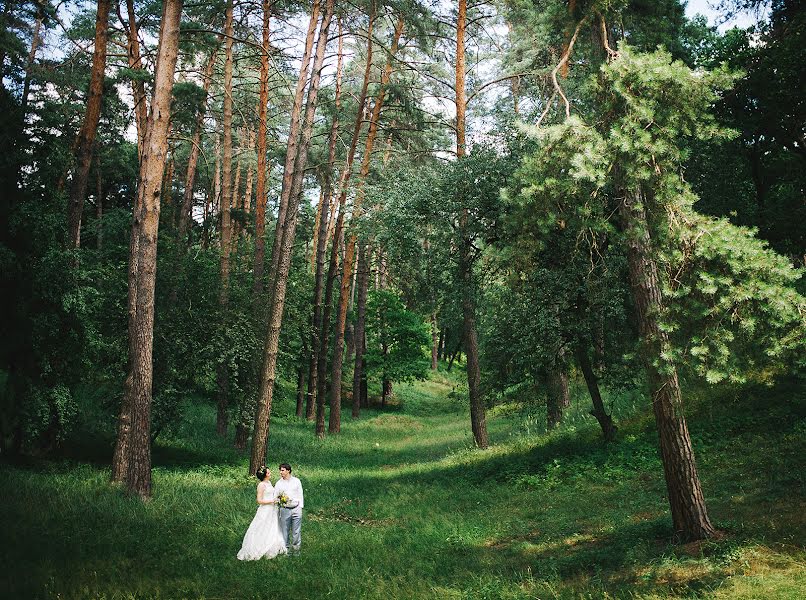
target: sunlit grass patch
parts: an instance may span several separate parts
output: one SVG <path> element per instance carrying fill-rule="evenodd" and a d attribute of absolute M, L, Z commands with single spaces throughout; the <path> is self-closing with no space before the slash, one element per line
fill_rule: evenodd
<path fill-rule="evenodd" d="M 707 404 L 695 398 L 690 423 L 712 518 L 727 537 L 695 546 L 675 545 L 649 406 L 622 423 L 618 441 L 604 445 L 595 421 L 584 415 L 586 397 L 575 397 L 569 421 L 548 435 L 522 428 L 527 413 L 513 410 L 489 413 L 492 447 L 482 452 L 473 446 L 467 407 L 446 396 L 453 387 L 437 382 L 418 382 L 395 387 L 401 404 L 388 411 L 369 409 L 357 421 L 344 414 L 341 434 L 315 439 L 312 423 L 285 416 L 272 422 L 268 464 L 289 460 L 305 485 L 306 501 L 302 555 L 297 561 L 277 560 L 246 564 L 233 559 L 255 510 L 255 479 L 246 473 L 248 457 L 214 434 L 215 407 L 204 403 L 189 405 L 181 434 L 156 442 L 153 499 L 144 504 L 108 484 L 109 469 L 102 461 L 57 460 L 5 466 L 0 472 L 4 502 L 0 525 L 9 543 L 0 547 L 0 562 L 28 575 L 6 582 L 14 597 L 111 598 L 248 598 L 275 593 L 266 580 L 281 581 L 294 598 L 396 599 L 479 598 L 524 600 L 538 598 L 796 598 L 804 586 L 804 551 L 799 545 L 804 516 L 799 465 L 798 413 L 768 399 L 744 406 L 741 420 L 730 402 Z M 36 540 L 49 539 L 45 549 Z"/>

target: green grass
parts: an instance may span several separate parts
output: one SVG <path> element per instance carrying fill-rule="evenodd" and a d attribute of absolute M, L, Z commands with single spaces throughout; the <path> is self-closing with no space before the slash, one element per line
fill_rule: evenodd
<path fill-rule="evenodd" d="M 555 432 L 545 434 L 541 412 L 512 406 L 498 407 L 489 413 L 490 450 L 473 450 L 459 373 L 441 372 L 430 381 L 396 386 L 396 402 L 383 411 L 365 411 L 359 420 L 344 419 L 341 435 L 315 440 L 311 425 L 282 415 L 272 419 L 269 464 L 288 460 L 304 483 L 306 498 L 302 557 L 243 563 L 234 558 L 254 511 L 254 479 L 246 477 L 247 458 L 214 436 L 214 408 L 201 402 L 188 406 L 185 424 L 173 438 L 158 441 L 154 454 L 154 497 L 144 504 L 108 484 L 109 445 L 75 444 L 60 458 L 0 464 L 1 513 L 0 594 L 15 598 L 334 598 L 338 599 L 715 598 L 801 598 L 806 592 L 804 469 L 806 422 L 803 390 L 793 384 L 771 389 L 688 391 L 689 421 L 710 513 L 725 538 L 703 544 L 675 545 L 651 415 L 636 394 L 610 397 L 621 428 L 616 444 L 603 444 L 580 387 L 564 424 Z"/>

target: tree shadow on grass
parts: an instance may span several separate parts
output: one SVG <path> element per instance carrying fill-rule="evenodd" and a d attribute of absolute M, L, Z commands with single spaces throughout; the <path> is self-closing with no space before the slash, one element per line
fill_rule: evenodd
<path fill-rule="evenodd" d="M 492 538 L 481 544 L 463 546 L 454 541 L 446 543 L 439 553 L 462 557 L 457 563 L 462 572 L 528 573 L 538 582 L 561 583 L 564 590 L 570 588 L 587 597 L 592 588 L 619 596 L 625 592 L 636 598 L 658 592 L 659 587 L 668 593 L 691 595 L 717 587 L 731 575 L 725 570 L 712 568 L 695 559 L 709 557 L 712 564 L 725 564 L 740 542 L 729 538 L 700 545 L 693 554 L 690 548 L 673 545 L 673 532 L 666 516 L 636 523 L 626 523 L 609 533 L 593 532 L 584 533 L 570 532 L 566 537 L 556 536 L 546 540 L 538 530 L 529 534 Z M 443 585 L 453 584 L 460 573 L 440 569 Z"/>

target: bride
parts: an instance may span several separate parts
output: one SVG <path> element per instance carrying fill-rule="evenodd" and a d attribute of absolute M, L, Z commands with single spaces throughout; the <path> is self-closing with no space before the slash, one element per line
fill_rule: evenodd
<path fill-rule="evenodd" d="M 279 554 L 285 554 L 287 550 L 279 526 L 278 511 L 274 497 L 274 488 L 270 481 L 271 471 L 264 466 L 257 469 L 256 476 L 261 482 L 257 485 L 257 497 L 258 509 L 244 537 L 242 546 L 237 555 L 238 560 L 257 560 L 263 558 L 273 558 Z"/>

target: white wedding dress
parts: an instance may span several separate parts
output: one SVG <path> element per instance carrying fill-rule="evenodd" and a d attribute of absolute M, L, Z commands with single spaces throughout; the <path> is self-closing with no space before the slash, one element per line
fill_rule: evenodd
<path fill-rule="evenodd" d="M 273 558 L 280 554 L 285 554 L 287 550 L 280 530 L 277 505 L 273 504 L 260 505 L 244 537 L 241 549 L 236 556 L 240 560 L 258 560 L 264 558 Z M 261 499 L 265 501 L 274 499 L 274 489 L 271 483 L 267 481 L 260 484 L 263 488 Z"/>

